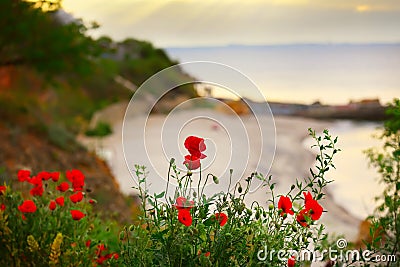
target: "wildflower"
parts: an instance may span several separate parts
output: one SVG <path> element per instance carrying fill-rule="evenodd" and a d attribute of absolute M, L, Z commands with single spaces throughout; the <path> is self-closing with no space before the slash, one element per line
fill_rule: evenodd
<path fill-rule="evenodd" d="M 17 174 L 18 180 L 21 182 L 23 182 L 29 179 L 30 177 L 31 172 L 28 170 L 19 170 Z"/>
<path fill-rule="evenodd" d="M 4 194 L 6 190 L 6 186 L 0 186 L 0 195 L 3 195 Z"/>
<path fill-rule="evenodd" d="M 33 213 L 35 212 L 37 208 L 35 204 L 32 200 L 26 200 L 19 206 L 18 207 L 18 208 L 21 212 L 26 213 Z"/>
<path fill-rule="evenodd" d="M 49 172 L 41 171 L 43 172 L 38 173 L 37 176 L 39 179 L 44 180 L 49 180 L 51 177 Z"/>
<path fill-rule="evenodd" d="M 32 235 L 28 235 L 27 240 L 28 245 L 28 249 L 32 252 L 37 251 L 39 249 L 39 245 L 38 243 Z"/>
<path fill-rule="evenodd" d="M 49 205 L 49 209 L 53 211 L 54 210 L 56 209 L 56 205 L 57 205 L 55 201 L 51 200 L 53 201 L 50 201 Z"/>
<path fill-rule="evenodd" d="M 189 170 L 194 170 L 199 168 L 201 164 L 200 162 L 200 158 L 197 157 L 193 155 L 186 155 L 183 164 L 186 165 Z"/>
<path fill-rule="evenodd" d="M 217 221 L 218 219 L 220 226 L 224 226 L 227 223 L 228 219 L 227 215 L 224 213 L 217 213 L 216 212 L 215 217 Z"/>
<path fill-rule="evenodd" d="M 41 184 L 40 184 L 36 186 L 30 190 L 30 194 L 33 196 L 42 196 L 44 191 L 43 185 Z"/>
<path fill-rule="evenodd" d="M 91 240 L 90 239 L 86 241 L 85 244 L 86 247 L 89 248 L 91 243 Z"/>
<path fill-rule="evenodd" d="M 97 246 L 96 255 L 99 256 L 100 256 L 101 252 L 106 250 L 106 248 L 104 244 L 98 244 Z"/>
<path fill-rule="evenodd" d="M 297 222 L 302 226 L 304 227 L 308 227 L 308 223 L 306 219 L 307 216 L 308 218 L 308 211 L 304 209 L 300 211 L 296 217 Z"/>
<path fill-rule="evenodd" d="M 207 156 L 201 153 L 206 150 L 206 146 L 203 138 L 201 138 L 194 136 L 191 136 L 187 137 L 184 143 L 185 147 L 189 152 L 191 155 L 197 157 L 195 158 L 203 159 Z"/>
<path fill-rule="evenodd" d="M 67 171 L 66 174 L 67 179 L 72 183 L 72 187 L 74 190 L 75 191 L 80 191 L 83 189 L 84 183 L 85 178 L 82 172 L 78 170 L 70 170 L 72 171 Z"/>
<path fill-rule="evenodd" d="M 87 215 L 85 215 L 85 214 L 78 210 L 71 210 L 70 212 L 73 219 L 73 220 L 77 220 L 78 221 Z"/>
<path fill-rule="evenodd" d="M 307 210 L 309 215 L 312 220 L 317 220 L 321 217 L 323 210 L 322 206 L 315 200 L 312 197 L 310 192 L 304 193 L 306 192 L 303 192 L 305 199 L 305 210 Z"/>
<path fill-rule="evenodd" d="M 64 197 L 62 196 L 57 198 L 56 197 L 55 202 L 60 206 L 64 206 Z"/>
<path fill-rule="evenodd" d="M 94 204 L 97 202 L 93 199 L 91 199 L 90 198 L 89 203 L 93 205 Z"/>
<path fill-rule="evenodd" d="M 103 256 L 101 256 L 97 258 L 96 261 L 98 264 L 103 264 L 104 261 L 107 260 L 107 257 Z"/>
<path fill-rule="evenodd" d="M 57 182 L 59 179 L 60 173 L 58 172 L 51 172 L 50 174 L 50 178 L 51 178 L 53 182 Z"/>
<path fill-rule="evenodd" d="M 210 256 L 210 252 L 206 252 L 204 255 L 206 256 L 204 257 L 209 257 Z"/>
<path fill-rule="evenodd" d="M 0 211 L 4 211 L 6 208 L 5 204 L 1 204 L 0 207 Z"/>
<path fill-rule="evenodd" d="M 60 191 L 60 192 L 64 192 L 68 190 L 69 188 L 69 184 L 66 182 L 62 182 L 61 184 L 56 187 L 56 189 Z"/>
<path fill-rule="evenodd" d="M 180 209 L 178 212 L 178 220 L 183 224 L 188 227 L 189 226 L 192 224 L 192 218 L 189 210 L 187 209 Z"/>
<path fill-rule="evenodd" d="M 294 213 L 292 209 L 292 203 L 289 197 L 281 196 L 278 203 L 278 209 L 282 210 L 281 211 L 281 216 L 285 215 L 283 214 L 288 214 L 293 215 Z"/>
<path fill-rule="evenodd" d="M 73 203 L 77 203 L 81 201 L 83 198 L 83 193 L 80 191 L 76 193 L 71 195 L 70 198 L 70 199 Z"/>
<path fill-rule="evenodd" d="M 175 203 L 174 207 L 179 210 L 184 209 L 188 209 L 189 211 L 192 207 L 193 209 L 194 202 L 192 201 L 186 201 L 188 200 L 184 197 L 178 197 L 176 200 L 176 205 Z"/>
<path fill-rule="evenodd" d="M 63 237 L 61 233 L 58 233 L 51 246 L 51 251 L 49 257 L 50 261 L 50 265 L 57 265 L 59 261 L 59 258 L 61 254 L 61 246 L 63 239 Z"/>
<path fill-rule="evenodd" d="M 294 267 L 295 265 L 295 256 L 290 256 L 292 257 L 288 258 L 287 266 L 290 267 Z"/>

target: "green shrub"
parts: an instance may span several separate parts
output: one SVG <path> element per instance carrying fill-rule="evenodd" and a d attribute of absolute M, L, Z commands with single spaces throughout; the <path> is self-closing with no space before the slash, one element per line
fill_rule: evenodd
<path fill-rule="evenodd" d="M 25 188 L 30 190 L 28 194 L 12 190 L 11 186 L 5 185 L 0 187 L 0 266 L 91 266 L 96 264 L 114 266 L 119 266 L 119 253 L 117 253 L 118 243 L 116 227 L 109 222 L 102 222 L 96 215 L 92 214 L 92 206 L 97 202 L 90 198 L 84 191 L 84 175 L 75 169 L 66 173 L 67 180 L 59 179 L 59 173 L 41 172 L 31 177 L 30 172 L 22 170 L 18 174 L 18 178 Z"/>
<path fill-rule="evenodd" d="M 138 188 L 142 202 L 140 223 L 136 225 L 126 226 L 122 232 L 121 253 L 124 263 L 129 266 L 294 266 L 294 259 L 290 259 L 291 251 L 318 250 L 326 238 L 323 225 L 318 224 L 318 220 L 322 214 L 323 209 L 317 202 L 324 197 L 323 188 L 331 181 L 325 180 L 325 173 L 333 166 L 332 157 L 339 151 L 335 146 L 338 138 L 332 139 L 327 130 L 322 136 L 316 136 L 314 131 L 310 130 L 310 134 L 316 141 L 316 146 L 321 152 L 316 156 L 318 173 L 311 170 L 311 176 L 302 181 L 298 181 L 290 187 L 286 195 L 275 195 L 272 180 L 258 173 L 254 173 L 243 182 L 230 186 L 227 191 L 207 196 L 202 191 L 210 178 L 216 183 L 220 182 L 217 177 L 211 174 L 202 177 L 201 171 L 198 185 L 192 186 L 193 176 L 192 169 L 201 168 L 201 160 L 205 145 L 201 138 L 189 137 L 184 144 L 191 154 L 184 158 L 189 170 L 182 174 L 177 169 L 172 158 L 168 175 L 168 185 L 171 178 L 176 180 L 178 185 L 173 197 L 167 197 L 168 188 L 159 194 L 150 195 L 146 187 L 147 175 L 145 167 L 136 166 L 136 173 L 139 183 Z M 266 208 L 254 201 L 249 207 L 244 201 L 254 179 L 260 179 L 271 197 Z M 268 252 L 283 250 L 285 254 L 281 257 L 270 257 Z M 190 140 L 199 142 L 190 146 Z"/>
<path fill-rule="evenodd" d="M 111 126 L 108 123 L 99 121 L 96 125 L 95 128 L 87 130 L 85 133 L 86 136 L 91 136 L 91 137 L 95 136 L 98 137 L 104 137 L 113 133 Z"/>

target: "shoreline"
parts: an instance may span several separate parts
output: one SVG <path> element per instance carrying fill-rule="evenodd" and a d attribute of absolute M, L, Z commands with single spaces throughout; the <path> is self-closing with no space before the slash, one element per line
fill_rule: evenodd
<path fill-rule="evenodd" d="M 276 194 L 289 192 L 290 185 L 294 183 L 296 178 L 302 179 L 309 175 L 308 171 L 313 165 L 315 161 L 315 154 L 304 146 L 304 141 L 308 136 L 308 128 L 313 128 L 317 133 L 333 125 L 331 122 L 324 122 L 313 119 L 303 118 L 297 118 L 285 116 L 275 116 L 276 138 L 276 149 L 271 168 L 263 175 L 272 175 L 274 182 L 277 182 L 276 189 Z M 114 130 L 113 134 L 101 139 L 79 136 L 78 140 L 90 150 L 94 151 L 107 161 L 116 179 L 119 183 L 121 192 L 125 194 L 132 194 L 135 192 L 130 188 L 135 185 L 126 166 L 122 148 L 122 124 L 123 116 L 115 120 L 115 116 L 111 116 L 112 126 Z M 360 220 L 354 216 L 343 207 L 334 202 L 333 195 L 328 188 L 325 193 L 327 194 L 325 199 L 321 201 L 321 204 L 327 212 L 322 216 L 321 221 L 327 227 L 326 231 L 330 233 L 345 234 L 348 240 L 353 240 L 357 237 Z M 150 119 L 148 136 L 145 138 L 150 140 L 151 146 L 157 146 L 157 141 L 160 142 L 157 132 L 159 126 L 166 116 L 157 114 L 151 115 Z M 252 201 L 256 200 L 261 204 L 266 203 L 267 194 L 262 190 L 258 190 L 248 196 Z M 208 111 L 220 118 L 229 122 L 229 115 L 217 113 L 216 111 Z M 200 110 L 185 111 L 186 115 L 194 117 L 204 111 Z M 136 118 L 127 118 L 133 120 L 130 125 L 134 125 L 138 120 L 142 119 L 139 114 Z M 106 117 L 103 112 L 103 116 L 95 116 L 100 120 Z M 205 129 L 197 129 L 208 132 L 213 130 L 207 128 Z M 216 160 L 213 164 L 218 165 L 223 164 Z M 247 121 L 248 125 L 253 125 L 251 121 Z M 265 150 L 271 152 L 270 147 Z M 114 114 L 116 109 L 112 108 Z M 176 124 L 180 123 L 178 118 Z M 241 118 L 246 122 L 246 118 Z M 156 161 L 161 162 L 161 158 Z M 253 163 L 249 163 L 251 168 Z M 175 127 L 179 128 L 179 124 Z M 211 132 L 208 134 L 215 134 Z M 159 163 L 163 165 L 168 164 Z"/>

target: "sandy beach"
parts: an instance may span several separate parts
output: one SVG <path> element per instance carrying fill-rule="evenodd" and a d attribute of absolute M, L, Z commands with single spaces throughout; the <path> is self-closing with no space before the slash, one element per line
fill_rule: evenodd
<path fill-rule="evenodd" d="M 112 122 L 114 133 L 109 136 L 100 140 L 81 136 L 79 140 L 91 150 L 95 150 L 101 156 L 106 159 L 120 185 L 121 192 L 132 195 L 135 191 L 131 187 L 136 185 L 127 168 L 134 169 L 134 164 L 144 165 L 148 167 L 151 191 L 160 192 L 165 189 L 169 161 L 171 157 L 176 158 L 178 168 L 185 169 L 182 163 L 185 152 L 183 141 L 187 135 L 195 134 L 205 138 L 207 147 L 206 153 L 207 157 L 203 164 L 203 173 L 212 173 L 220 177 L 220 183 L 216 185 L 209 181 L 205 192 L 213 193 L 227 190 L 229 182 L 228 176 L 230 167 L 234 169 L 233 182 L 243 179 L 256 169 L 266 175 L 272 175 L 276 185 L 275 194 L 288 192 L 296 178 L 301 179 L 309 175 L 309 169 L 314 163 L 315 156 L 304 146 L 303 141 L 308 135 L 307 128 L 313 128 L 318 132 L 330 127 L 329 123 L 309 119 L 286 117 L 275 117 L 276 138 L 267 139 L 267 142 L 260 142 L 257 123 L 251 116 L 243 116 L 239 118 L 212 110 L 194 109 L 167 115 L 151 115 L 146 122 L 146 117 L 139 114 L 125 118 L 125 150 L 128 159 L 126 163 L 123 151 L 122 132 L 124 109 L 124 104 L 113 106 L 99 114 L 95 119 Z M 322 215 L 321 222 L 326 226 L 329 233 L 343 234 L 350 241 L 356 238 L 360 221 L 334 202 L 327 186 L 327 197 L 321 203 L 327 212 Z M 268 196 L 262 188 L 248 195 L 248 202 L 256 201 L 265 206 Z M 269 155 L 261 157 L 268 160 L 259 162 L 261 152 Z M 138 129 L 137 125 L 146 125 L 145 129 Z M 194 120 L 188 122 L 188 118 L 199 118 Z M 144 144 L 145 150 L 139 149 Z M 145 140 L 140 139 L 144 134 Z M 195 172 L 194 177 L 199 175 Z"/>

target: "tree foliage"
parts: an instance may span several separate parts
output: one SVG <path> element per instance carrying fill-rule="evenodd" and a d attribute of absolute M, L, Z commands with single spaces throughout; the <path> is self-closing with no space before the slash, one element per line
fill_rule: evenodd
<path fill-rule="evenodd" d="M 400 256 L 400 198 L 399 194 L 400 190 L 400 99 L 396 99 L 387 107 L 387 114 L 389 118 L 384 124 L 380 138 L 383 142 L 383 149 L 371 149 L 367 151 L 368 158 L 372 166 L 376 168 L 380 175 L 379 181 L 384 185 L 384 191 L 378 199 L 380 203 L 376 211 L 376 215 L 372 217 L 374 224 L 370 232 L 371 232 L 373 243 L 366 246 L 370 249 L 375 249 L 381 253 L 388 255 L 393 255 Z M 388 262 L 387 267 L 392 263 Z"/>
<path fill-rule="evenodd" d="M 93 57 L 100 52 L 93 39 L 86 35 L 87 28 L 82 22 L 78 21 L 68 24 L 64 24 L 57 16 L 57 8 L 60 2 L 52 0 L 29 2 L 18 0 L 4 0 L 0 2 L 0 66 L 13 66 L 24 65 L 31 66 L 40 71 L 47 73 L 73 72 L 78 73 L 87 73 L 90 69 L 91 62 Z"/>

